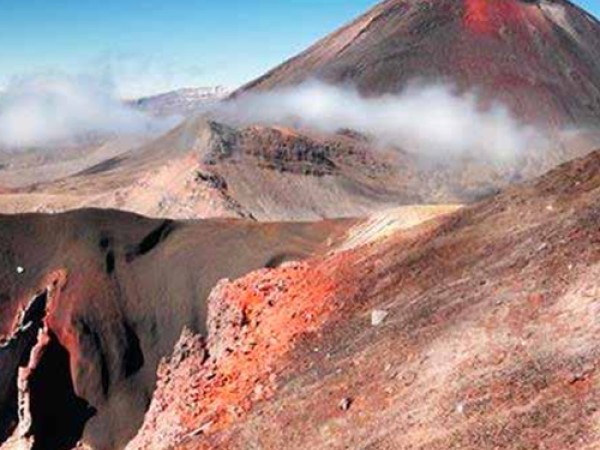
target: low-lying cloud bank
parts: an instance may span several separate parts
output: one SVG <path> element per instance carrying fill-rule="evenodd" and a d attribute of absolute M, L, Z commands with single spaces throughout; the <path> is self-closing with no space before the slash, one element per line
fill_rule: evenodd
<path fill-rule="evenodd" d="M 57 75 L 42 75 L 14 79 L 0 95 L 0 145 L 7 147 L 47 146 L 93 134 L 136 134 L 159 133 L 176 124 L 175 119 L 160 120 L 149 116 L 128 106 L 115 96 L 111 83 L 93 77 Z"/>
<path fill-rule="evenodd" d="M 474 93 L 460 94 L 447 85 L 414 86 L 397 95 L 388 95 L 377 98 L 364 98 L 354 89 L 337 87 L 314 81 L 297 86 L 264 93 L 246 94 L 234 100 L 221 104 L 215 112 L 221 119 L 236 123 L 262 123 L 301 126 L 328 132 L 334 132 L 342 128 L 348 128 L 371 136 L 383 145 L 392 145 L 428 158 L 454 160 L 466 157 L 501 162 L 513 161 L 535 147 L 539 148 L 543 140 L 538 132 L 531 127 L 524 126 L 511 116 L 507 108 L 497 104 L 482 110 Z"/>
<path fill-rule="evenodd" d="M 372 137 L 378 144 L 397 147 L 433 160 L 456 161 L 466 157 L 503 163 L 511 162 L 545 145 L 540 133 L 531 127 L 523 126 L 502 105 L 494 105 L 482 111 L 475 93 L 459 94 L 451 87 L 446 85 L 412 86 L 399 94 L 367 99 L 351 88 L 331 86 L 317 81 L 311 81 L 298 86 L 257 94 L 252 93 L 214 105 L 207 105 L 208 112 L 221 120 L 240 125 L 258 123 L 275 124 L 310 128 L 329 133 L 348 128 Z M 49 146 L 93 134 L 160 134 L 180 123 L 180 117 L 156 118 L 130 106 L 118 98 L 111 82 L 87 76 L 44 75 L 15 79 L 0 96 L 0 146 L 18 148 L 36 146 Z"/>

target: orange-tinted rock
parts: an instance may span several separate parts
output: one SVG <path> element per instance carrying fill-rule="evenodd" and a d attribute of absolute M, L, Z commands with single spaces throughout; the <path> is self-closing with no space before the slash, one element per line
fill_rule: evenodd
<path fill-rule="evenodd" d="M 157 368 L 162 357 L 171 353 L 184 327 L 203 334 L 206 330 L 206 298 L 217 281 L 224 277 L 237 277 L 257 268 L 278 265 L 291 257 L 300 258 L 325 251 L 354 221 L 295 224 L 264 224 L 227 220 L 184 222 L 154 220 L 115 211 L 83 210 L 61 215 L 0 216 L 0 425 L 0 444 L 12 434 L 28 439 L 49 450 L 61 448 L 58 439 L 75 442 L 80 439 L 93 449 L 122 448 L 141 424 L 155 387 Z M 55 411 L 56 422 L 50 415 Z"/>
<path fill-rule="evenodd" d="M 178 363 L 166 362 L 152 407 L 130 449 L 277 448 L 473 448 L 481 449 L 544 448 L 567 449 L 596 448 L 600 442 L 597 426 L 600 410 L 598 283 L 600 272 L 600 233 L 598 227 L 600 180 L 600 151 L 565 165 L 536 181 L 510 189 L 494 198 L 409 230 L 401 230 L 358 248 L 318 257 L 301 264 L 255 272 L 235 281 L 221 282 L 211 295 L 207 350 Z M 374 309 L 387 311 L 386 320 L 375 328 L 370 323 Z"/>

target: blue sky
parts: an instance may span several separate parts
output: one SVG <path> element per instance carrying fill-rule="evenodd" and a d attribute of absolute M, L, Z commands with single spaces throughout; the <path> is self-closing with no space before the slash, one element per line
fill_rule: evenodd
<path fill-rule="evenodd" d="M 575 0 L 574 3 L 575 3 L 582 7 L 593 14 L 598 18 L 600 18 L 600 0 Z"/>
<path fill-rule="evenodd" d="M 0 0 L 0 84 L 17 75 L 54 71 L 111 74 L 123 96 L 135 96 L 188 85 L 210 85 L 221 84 L 234 87 L 259 75 L 377 3 L 372 0 L 63 0 Z M 600 16 L 600 0 L 578 0 L 579 5 Z"/>

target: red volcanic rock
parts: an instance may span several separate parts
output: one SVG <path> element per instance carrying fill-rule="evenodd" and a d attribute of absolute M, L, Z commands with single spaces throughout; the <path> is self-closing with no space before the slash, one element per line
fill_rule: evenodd
<path fill-rule="evenodd" d="M 293 224 L 243 222 L 228 220 L 181 222 L 154 220 L 115 211 L 84 210 L 60 215 L 0 216 L 0 444 L 13 448 L 56 450 L 72 448 L 78 441 L 91 449 L 120 449 L 133 437 L 141 424 L 155 388 L 157 368 L 162 357 L 171 353 L 184 328 L 206 334 L 206 299 L 212 288 L 223 277 L 237 277 L 261 267 L 275 267 L 290 259 L 299 259 L 326 250 L 354 221 Z"/>
<path fill-rule="evenodd" d="M 465 0 L 464 22 L 468 29 L 477 33 L 484 34 L 492 34 L 501 31 L 501 27 L 505 25 L 513 25 L 522 20 L 526 20 L 531 11 L 522 7 L 524 3 L 537 3 L 537 0 L 531 1 L 524 0 L 514 1 L 486 0 Z"/>
<path fill-rule="evenodd" d="M 598 228 L 600 181 L 600 151 L 562 166 L 540 179 L 510 189 L 493 198 L 409 230 L 398 231 L 362 247 L 309 260 L 302 264 L 255 272 L 236 281 L 221 282 L 211 295 L 207 347 L 200 346 L 189 333 L 182 340 L 197 349 L 186 359 L 166 361 L 152 407 L 131 449 L 286 448 L 348 448 L 507 449 L 522 448 L 591 449 L 600 446 L 597 424 L 600 417 L 600 355 L 597 344 L 600 334 L 597 279 L 600 274 L 600 234 Z M 386 310 L 385 322 L 375 327 L 370 322 L 373 310 Z"/>
<path fill-rule="evenodd" d="M 326 37 L 308 49 L 244 87 L 239 92 L 269 90 L 316 78 L 335 84 L 352 84 L 365 94 L 371 96 L 397 92 L 411 82 L 450 82 L 465 90 L 476 89 L 486 98 L 503 101 L 521 118 L 557 125 L 597 123 L 600 117 L 600 23 L 593 17 L 566 0 L 539 1 L 535 0 L 387 0 L 346 26 Z"/>
<path fill-rule="evenodd" d="M 317 331 L 340 306 L 336 302 L 336 291 L 343 286 L 335 281 L 346 274 L 340 267 L 346 255 L 339 255 L 326 262 L 288 263 L 277 269 L 256 272 L 233 282 L 225 280 L 217 285 L 208 298 L 207 341 L 185 332 L 177 345 L 172 357 L 161 365 L 157 391 L 140 436 L 127 447 L 132 449 L 167 448 L 188 437 L 212 433 L 225 428 L 247 413 L 255 402 L 270 399 L 277 389 L 278 377 L 284 357 L 294 348 L 296 341 L 306 334 Z"/>

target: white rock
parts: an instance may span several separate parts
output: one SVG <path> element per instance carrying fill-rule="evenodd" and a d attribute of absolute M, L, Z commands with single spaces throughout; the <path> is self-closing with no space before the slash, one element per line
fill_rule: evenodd
<path fill-rule="evenodd" d="M 343 399 L 342 399 L 338 406 L 339 406 L 339 409 L 343 411 L 348 411 L 350 408 L 352 404 L 352 400 L 349 398 L 345 398 Z"/>
<path fill-rule="evenodd" d="M 24 267 L 20 266 L 17 266 L 16 271 L 19 274 L 23 274 L 25 270 Z"/>
<path fill-rule="evenodd" d="M 464 414 L 464 403 L 460 402 L 456 405 L 456 412 L 459 414 Z"/>
<path fill-rule="evenodd" d="M 378 326 L 382 324 L 387 317 L 389 313 L 387 311 L 381 310 L 373 310 L 371 314 L 371 322 L 372 326 Z"/>

